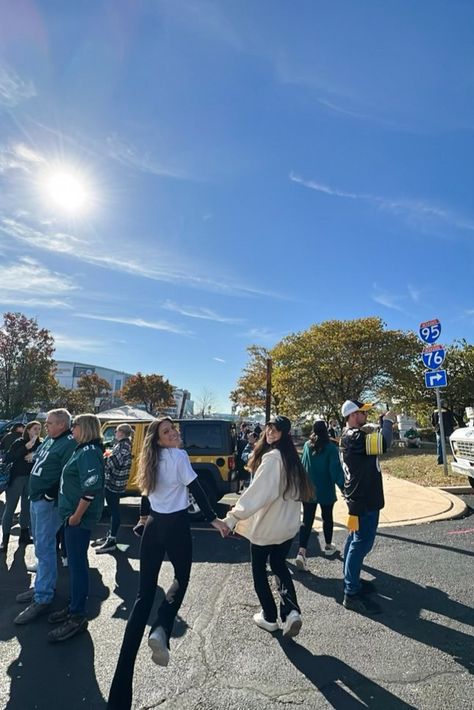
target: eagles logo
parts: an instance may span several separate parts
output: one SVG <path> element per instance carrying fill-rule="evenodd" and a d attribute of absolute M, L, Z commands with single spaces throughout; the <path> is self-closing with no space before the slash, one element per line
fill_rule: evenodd
<path fill-rule="evenodd" d="M 98 474 L 94 474 L 94 475 L 88 477 L 84 482 L 84 486 L 86 487 L 90 487 L 97 483 L 99 477 Z"/>

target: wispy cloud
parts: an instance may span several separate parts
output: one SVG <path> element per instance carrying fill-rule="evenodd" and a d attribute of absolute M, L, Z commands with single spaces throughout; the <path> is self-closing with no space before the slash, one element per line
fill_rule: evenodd
<path fill-rule="evenodd" d="M 409 284 L 408 286 L 407 286 L 410 297 L 414 303 L 419 303 L 420 301 L 421 296 L 423 292 L 421 289 L 419 289 L 414 286 Z"/>
<path fill-rule="evenodd" d="M 281 340 L 282 334 L 265 327 L 260 328 L 255 327 L 240 333 L 239 336 L 255 343 L 261 343 L 265 345 L 272 345 Z"/>
<path fill-rule="evenodd" d="M 45 162 L 45 158 L 39 153 L 30 148 L 24 144 L 20 143 L 17 144 L 0 146 L 0 175 L 12 170 L 19 170 L 28 173 L 32 173 L 32 167 L 36 167 L 37 165 Z"/>
<path fill-rule="evenodd" d="M 187 317 L 213 321 L 221 323 L 234 324 L 241 323 L 243 319 L 238 319 L 217 314 L 216 312 L 210 309 L 202 307 L 183 306 L 175 303 L 169 300 L 167 300 L 162 303 L 162 308 L 169 311 L 176 312 Z"/>
<path fill-rule="evenodd" d="M 226 278 L 219 280 L 198 276 L 190 270 L 181 270 L 165 264 L 157 257 L 156 261 L 151 257 L 147 260 L 136 261 L 123 259 L 115 255 L 103 245 L 92 243 L 70 234 L 48 230 L 49 225 L 38 225 L 32 226 L 25 221 L 0 214 L 0 231 L 29 247 L 67 255 L 77 260 L 106 269 L 166 283 L 171 283 L 218 293 L 224 293 L 242 297 L 262 296 L 282 300 L 286 300 L 284 295 L 233 282 Z"/>
<path fill-rule="evenodd" d="M 56 351 L 69 352 L 98 352 L 103 350 L 106 343 L 105 341 L 101 341 L 53 332 L 54 339 L 55 343 Z"/>
<path fill-rule="evenodd" d="M 149 154 L 140 152 L 131 144 L 125 141 L 116 134 L 113 134 L 107 137 L 105 145 L 108 157 L 129 168 L 159 176 L 169 177 L 179 179 L 192 179 L 185 172 L 158 160 Z"/>
<path fill-rule="evenodd" d="M 183 329 L 176 325 L 165 321 L 148 321 L 141 318 L 130 318 L 119 316 L 106 316 L 83 313 L 75 313 L 74 315 L 77 317 L 88 319 L 128 325 L 143 328 L 169 332 L 179 335 L 188 336 L 192 336 L 194 332 Z"/>
<path fill-rule="evenodd" d="M 318 181 L 305 179 L 291 171 L 289 179 L 293 182 L 320 193 L 333 197 L 354 200 L 359 200 L 375 206 L 382 210 L 387 210 L 406 220 L 412 225 L 425 231 L 442 234 L 442 225 L 465 231 L 474 231 L 474 222 L 444 208 L 421 199 L 399 198 L 389 198 L 369 193 L 360 193 L 342 190 Z"/>
<path fill-rule="evenodd" d="M 32 82 L 23 80 L 13 69 L 5 64 L 0 64 L 0 105 L 11 109 L 21 102 L 36 96 L 36 91 Z"/>
<path fill-rule="evenodd" d="M 71 279 L 65 275 L 50 271 L 34 259 L 25 256 L 16 263 L 0 265 L 0 302 L 5 305 L 10 304 L 17 304 L 23 306 L 38 306 L 64 308 L 69 308 L 68 302 L 58 298 L 59 295 L 66 296 L 77 288 Z"/>
<path fill-rule="evenodd" d="M 399 311 L 403 311 L 403 309 L 400 305 L 401 296 L 393 293 L 387 289 L 380 287 L 376 284 L 373 285 L 374 291 L 372 295 L 372 299 L 377 303 L 385 307 L 390 309 Z"/>
<path fill-rule="evenodd" d="M 217 362 L 222 363 L 226 363 L 226 360 L 223 359 L 218 357 L 213 357 L 212 359 Z"/>

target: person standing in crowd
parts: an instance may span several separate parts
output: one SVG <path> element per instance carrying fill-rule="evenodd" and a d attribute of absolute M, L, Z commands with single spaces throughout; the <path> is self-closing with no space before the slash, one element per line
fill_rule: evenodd
<path fill-rule="evenodd" d="M 1 551 L 7 551 L 14 513 L 20 499 L 20 527 L 19 544 L 31 544 L 30 529 L 30 517 L 28 492 L 29 476 L 33 467 L 33 454 L 43 441 L 40 439 L 41 425 L 39 421 L 30 421 L 24 429 L 22 435 L 11 444 L 6 459 L 7 463 L 12 463 L 10 479 L 6 492 L 6 502 L 2 519 L 2 542 L 0 546 Z"/>
<path fill-rule="evenodd" d="M 313 491 L 305 470 L 302 465 L 291 436 L 291 422 L 286 416 L 278 415 L 268 422 L 263 435 L 259 440 L 247 464 L 254 476 L 251 484 L 228 514 L 224 520 L 230 530 L 235 530 L 250 541 L 252 571 L 255 591 L 263 609 L 252 617 L 257 626 L 270 632 L 276 631 L 279 627 L 277 620 L 277 608 L 267 578 L 266 566 L 268 558 L 272 572 L 277 577 L 280 600 L 280 615 L 284 636 L 292 637 L 298 634 L 302 625 L 301 611 L 297 601 L 296 593 L 286 560 L 293 538 L 299 529 L 301 502 L 312 499 Z"/>
<path fill-rule="evenodd" d="M 383 482 L 378 457 L 388 449 L 392 441 L 393 424 L 396 420 L 396 413 L 388 410 L 382 419 L 382 427 L 380 432 L 366 433 L 363 429 L 367 421 L 367 413 L 373 406 L 356 400 L 347 400 L 342 406 L 342 414 L 346 422 L 346 428 L 341 436 L 340 447 L 345 480 L 344 493 L 349 512 L 348 527 L 350 531 L 344 548 L 344 594 L 343 607 L 364 614 L 375 614 L 381 611 L 379 606 L 366 597 L 372 586 L 370 583 L 361 581 L 360 574 L 364 559 L 373 547 L 379 519 L 379 512 L 384 506 Z"/>
<path fill-rule="evenodd" d="M 247 464 L 252 453 L 254 449 L 258 439 L 254 432 L 249 432 L 247 436 L 247 443 L 240 456 L 241 462 L 241 470 L 239 478 L 242 484 L 242 488 L 238 492 L 239 494 L 248 486 L 251 479 L 250 473 L 247 469 Z"/>
<path fill-rule="evenodd" d="M 2 439 L 0 443 L 0 448 L 5 455 L 7 453 L 14 441 L 21 437 L 26 426 L 22 423 L 19 422 L 14 424 L 12 428 Z"/>
<path fill-rule="evenodd" d="M 441 413 L 444 431 L 446 450 L 449 451 L 449 438 L 457 426 L 456 418 L 452 411 L 446 406 L 446 401 L 441 401 Z M 440 413 L 438 409 L 435 409 L 432 414 L 431 419 L 432 425 L 436 432 L 437 454 L 437 464 L 441 466 L 444 462 L 443 459 L 442 440 L 440 424 Z"/>
<path fill-rule="evenodd" d="M 76 443 L 74 452 L 62 470 L 59 497 L 59 513 L 64 525 L 64 532 L 70 582 L 70 602 L 67 607 L 50 615 L 48 621 L 59 626 L 48 634 L 48 640 L 52 642 L 64 641 L 86 630 L 88 623 L 85 613 L 89 584 L 88 550 L 92 527 L 98 523 L 101 517 L 104 501 L 104 462 L 100 423 L 99 419 L 93 414 L 86 413 L 75 417 L 72 427 L 72 434 Z"/>
<path fill-rule="evenodd" d="M 109 533 L 96 550 L 97 555 L 116 550 L 116 540 L 121 521 L 120 510 L 120 497 L 125 491 L 128 481 L 132 460 L 131 437 L 133 429 L 129 424 L 121 424 L 116 427 L 115 436 L 116 442 L 110 455 L 105 459 L 105 499 L 111 514 L 111 525 Z"/>
<path fill-rule="evenodd" d="M 127 710 L 131 707 L 134 666 L 137 654 L 154 601 L 159 573 L 166 553 L 174 569 L 174 580 L 159 608 L 148 638 L 148 644 L 152 651 L 152 659 L 157 665 L 166 666 L 169 660 L 169 643 L 174 621 L 182 603 L 188 585 L 192 560 L 192 544 L 188 512 L 189 500 L 189 490 L 196 500 L 207 521 L 225 536 L 229 530 L 211 508 L 204 492 L 190 463 L 187 453 L 180 448 L 181 441 L 179 432 L 171 418 L 161 418 L 152 422 L 147 431 L 139 461 L 139 484 L 142 491 L 148 497 L 150 508 L 140 546 L 140 573 L 138 594 L 128 621 L 106 708 L 110 710 Z"/>
<path fill-rule="evenodd" d="M 76 443 L 70 431 L 71 419 L 70 413 L 65 408 L 48 411 L 45 426 L 48 436 L 37 450 L 29 481 L 31 526 L 37 561 L 37 569 L 34 587 L 16 596 L 17 602 L 32 602 L 14 620 L 14 624 L 27 624 L 48 611 L 55 593 L 57 574 L 56 534 L 61 524 L 57 504 L 59 485 L 62 471 L 75 449 Z"/>
<path fill-rule="evenodd" d="M 337 444 L 339 443 L 340 429 L 338 423 L 336 419 L 329 419 L 328 432 L 329 437 L 333 442 Z"/>
<path fill-rule="evenodd" d="M 324 552 L 326 556 L 332 556 L 338 551 L 332 542 L 333 534 L 333 509 L 336 498 L 335 485 L 343 491 L 344 479 L 337 446 L 330 440 L 325 421 L 319 420 L 313 424 L 313 432 L 303 448 L 302 463 L 315 489 L 316 497 L 310 502 L 303 502 L 303 522 L 300 528 L 299 548 L 295 563 L 299 569 L 307 571 L 308 567 L 306 555 L 307 547 L 315 516 L 317 505 L 320 504 L 325 542 Z"/>
<path fill-rule="evenodd" d="M 258 421 L 254 428 L 253 432 L 256 438 L 258 439 L 260 436 L 262 432 L 262 429 Z"/>

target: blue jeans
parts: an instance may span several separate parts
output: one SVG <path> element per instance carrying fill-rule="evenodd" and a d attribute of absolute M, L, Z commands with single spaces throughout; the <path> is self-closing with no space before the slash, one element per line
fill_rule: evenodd
<path fill-rule="evenodd" d="M 442 444 L 442 438 L 440 434 L 436 432 L 437 455 L 437 463 L 441 465 L 444 463 L 443 457 Z M 450 451 L 450 447 L 449 438 L 445 438 L 446 450 L 447 455 Z"/>
<path fill-rule="evenodd" d="M 35 553 L 38 563 L 34 587 L 35 591 L 34 600 L 38 603 L 50 603 L 53 599 L 56 587 L 57 571 L 56 534 L 61 524 L 57 506 L 52 502 L 44 500 L 31 501 L 30 507 L 31 519 L 31 528 L 35 549 Z"/>
<path fill-rule="evenodd" d="M 10 534 L 14 513 L 21 497 L 20 521 L 20 529 L 28 529 L 30 525 L 30 519 L 28 493 L 28 486 L 29 476 L 16 476 L 10 482 L 6 490 L 6 502 L 2 519 L 2 529 L 4 538 Z"/>
<path fill-rule="evenodd" d="M 365 556 L 369 553 L 373 546 L 376 534 L 379 518 L 379 510 L 367 512 L 359 516 L 359 530 L 351 532 L 346 540 L 344 552 L 344 592 L 348 595 L 356 595 L 360 590 L 360 573 Z"/>
<path fill-rule="evenodd" d="M 88 551 L 91 535 L 91 530 L 78 526 L 72 527 L 67 524 L 64 530 L 70 580 L 70 601 L 69 610 L 71 614 L 84 615 L 89 588 L 89 576 Z"/>
<path fill-rule="evenodd" d="M 105 499 L 111 514 L 110 536 L 116 538 L 118 530 L 120 526 L 121 521 L 120 510 L 120 494 L 115 492 L 110 491 L 105 487 Z"/>

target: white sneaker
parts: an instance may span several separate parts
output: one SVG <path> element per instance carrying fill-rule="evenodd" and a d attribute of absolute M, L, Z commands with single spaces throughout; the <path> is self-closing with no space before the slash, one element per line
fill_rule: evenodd
<path fill-rule="evenodd" d="M 155 664 L 162 666 L 167 666 L 169 661 L 169 651 L 167 645 L 167 638 L 164 630 L 160 625 L 149 635 L 148 642 L 149 647 L 152 651 L 152 659 Z"/>
<path fill-rule="evenodd" d="M 300 554 L 299 553 L 295 559 L 295 565 L 299 570 L 304 571 L 308 571 L 309 568 L 308 565 L 306 556 Z"/>
<path fill-rule="evenodd" d="M 331 557 L 331 556 L 335 555 L 338 551 L 335 545 L 331 543 L 332 544 L 326 545 L 325 544 L 324 552 L 325 556 Z"/>
<path fill-rule="evenodd" d="M 279 626 L 277 622 L 270 622 L 265 619 L 263 612 L 263 609 L 259 612 L 253 615 L 253 619 L 256 625 L 265 630 L 271 632 L 278 630 Z"/>
<path fill-rule="evenodd" d="M 298 635 L 302 625 L 302 621 L 301 616 L 296 610 L 292 610 L 288 615 L 282 625 L 283 636 L 288 637 L 294 637 Z"/>

